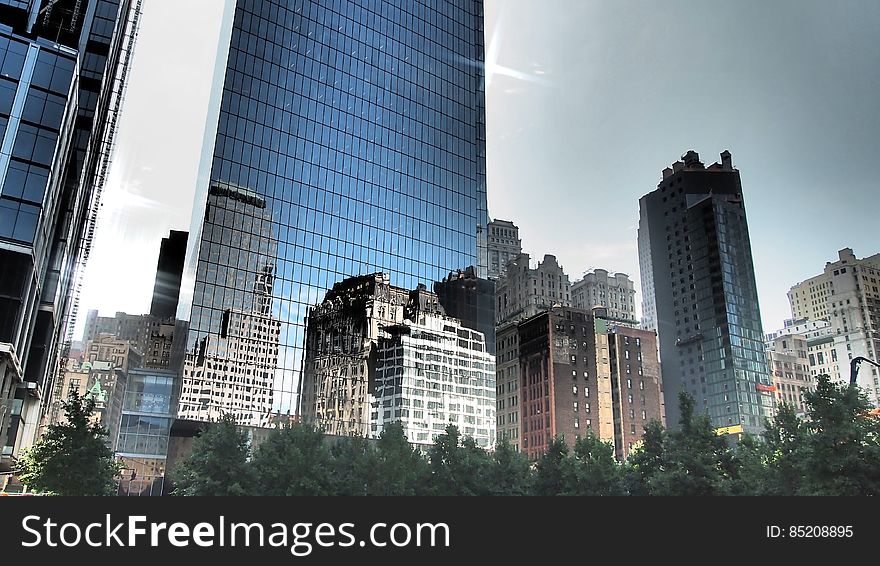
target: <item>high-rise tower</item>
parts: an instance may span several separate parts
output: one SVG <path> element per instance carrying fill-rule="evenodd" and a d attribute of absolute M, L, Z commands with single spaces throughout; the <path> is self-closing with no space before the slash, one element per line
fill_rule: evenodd
<path fill-rule="evenodd" d="M 771 414 L 773 401 L 766 358 L 750 243 L 739 171 L 732 166 L 731 155 L 727 150 L 721 154 L 721 161 L 706 168 L 695 151 L 690 151 L 670 168 L 665 169 L 657 189 L 640 199 L 639 250 L 644 305 L 644 327 L 658 332 L 667 421 L 673 426 L 679 418 L 678 392 L 685 391 L 694 397 L 697 409 L 707 410 L 713 425 L 724 432 L 762 432 L 764 418 Z"/>
<path fill-rule="evenodd" d="M 269 269 L 274 281 L 263 301 L 268 311 L 256 315 L 265 327 L 257 362 L 268 361 L 256 377 L 224 368 L 223 376 L 242 380 L 233 384 L 221 384 L 214 364 L 228 367 L 235 363 L 231 351 L 218 348 L 203 372 L 186 374 L 179 416 L 199 420 L 229 410 L 258 425 L 264 418 L 244 408 L 259 388 L 257 410 L 270 401 L 272 412 L 296 412 L 308 306 L 316 304 L 338 280 L 385 271 L 395 286 L 410 288 L 440 280 L 452 270 L 473 264 L 484 278 L 486 267 L 485 119 L 483 61 L 483 1 L 459 0 L 439 3 L 293 0 L 277 3 L 248 0 L 228 1 L 209 129 L 181 293 L 180 316 L 189 315 L 179 355 L 195 363 L 205 345 L 220 344 L 229 313 L 244 317 L 257 280 Z M 262 372 L 270 370 L 273 395 L 264 395 Z M 230 215 L 239 215 L 242 220 L 229 225 Z"/>

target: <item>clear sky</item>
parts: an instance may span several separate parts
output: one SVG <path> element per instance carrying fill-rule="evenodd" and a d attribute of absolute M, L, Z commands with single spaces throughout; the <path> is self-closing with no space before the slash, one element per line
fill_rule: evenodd
<path fill-rule="evenodd" d="M 693 148 L 708 166 L 727 148 L 742 178 L 765 332 L 773 331 L 790 315 L 785 291 L 793 284 L 818 273 L 846 246 L 861 257 L 880 252 L 877 163 L 880 152 L 880 3 L 875 0 L 736 0 L 669 0 L 662 2 L 627 0 L 486 0 L 488 181 L 489 215 L 518 223 L 525 251 L 537 257 L 555 253 L 573 282 L 593 266 L 628 273 L 639 281 L 636 236 L 639 197 L 656 188 L 663 169 Z M 146 0 L 144 16 L 94 252 L 85 283 L 80 310 L 147 312 L 159 242 L 169 229 L 188 229 L 220 12 L 220 0 Z"/>

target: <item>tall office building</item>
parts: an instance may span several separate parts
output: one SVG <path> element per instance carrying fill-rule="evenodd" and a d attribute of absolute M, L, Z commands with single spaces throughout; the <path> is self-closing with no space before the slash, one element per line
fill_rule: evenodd
<path fill-rule="evenodd" d="M 510 221 L 495 219 L 488 226 L 488 279 L 499 279 L 505 275 L 508 262 L 518 257 L 522 252 L 522 247 L 519 235 L 519 228 Z"/>
<path fill-rule="evenodd" d="M 643 325 L 658 332 L 667 418 L 671 425 L 677 424 L 679 417 L 678 392 L 685 391 L 694 397 L 698 409 L 707 411 L 714 426 L 727 432 L 762 432 L 764 419 L 772 413 L 773 397 L 765 388 L 770 386 L 752 257 L 739 171 L 732 166 L 731 155 L 727 150 L 721 154 L 721 161 L 706 168 L 695 151 L 689 151 L 681 160 L 665 170 L 657 189 L 641 198 L 638 240 L 643 294 Z"/>
<path fill-rule="evenodd" d="M 252 417 L 267 404 L 277 413 L 296 412 L 308 306 L 318 303 L 335 282 L 359 275 L 386 271 L 397 284 L 409 288 L 439 280 L 459 266 L 477 265 L 477 276 L 486 276 L 485 118 L 483 68 L 483 8 L 481 0 L 430 3 L 308 0 L 280 3 L 240 0 L 226 2 L 214 93 L 183 281 L 180 314 L 185 316 L 185 344 L 175 345 L 175 356 L 198 361 L 200 350 L 222 338 L 225 313 L 247 311 L 247 295 L 267 268 L 273 275 L 271 291 L 261 298 L 268 338 L 258 348 L 277 348 L 277 358 L 263 360 L 273 388 L 271 404 L 261 390 Z M 189 419 L 203 419 L 222 410 L 244 413 L 240 398 L 214 394 L 223 386 L 213 369 L 199 375 L 198 393 L 182 393 L 181 409 Z M 226 193 L 236 204 L 211 200 Z M 241 215 L 244 221 L 228 224 L 229 214 Z"/>
<path fill-rule="evenodd" d="M 627 323 L 637 324 L 635 312 L 635 289 L 634 284 L 627 274 L 617 273 L 610 275 L 608 271 L 603 269 L 596 269 L 590 272 L 585 273 L 583 279 L 571 284 L 571 303 L 576 308 L 590 310 L 595 307 L 605 307 L 608 316 Z"/>
<path fill-rule="evenodd" d="M 59 343 L 66 343 L 76 294 L 76 274 L 88 251 L 91 225 L 109 159 L 117 116 L 140 9 L 140 1 L 78 0 L 1 0 L 0 7 L 0 124 L 2 131 L 0 151 L 0 285 L 0 468 L 9 466 L 20 451 L 33 443 L 57 369 L 56 356 Z"/>
<path fill-rule="evenodd" d="M 792 286 L 788 294 L 792 315 L 795 319 L 824 320 L 830 324 L 833 341 L 833 361 L 837 363 L 837 372 L 848 384 L 850 377 L 850 361 L 856 357 L 864 357 L 876 361 L 880 360 L 880 253 L 864 258 L 857 258 L 851 248 L 839 250 L 837 261 L 827 262 L 823 273 Z M 865 363 L 859 370 L 858 383 L 874 405 L 880 405 L 880 369 Z"/>

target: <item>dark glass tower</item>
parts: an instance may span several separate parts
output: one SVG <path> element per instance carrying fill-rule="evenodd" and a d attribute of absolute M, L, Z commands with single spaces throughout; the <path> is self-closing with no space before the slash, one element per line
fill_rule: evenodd
<path fill-rule="evenodd" d="M 726 151 L 721 154 L 721 162 L 705 167 L 696 152 L 690 151 L 681 160 L 663 171 L 663 179 L 656 190 L 640 199 L 639 249 L 644 305 L 644 326 L 658 332 L 667 421 L 674 426 L 679 420 L 679 393 L 684 390 L 694 397 L 697 410 L 706 410 L 719 433 L 762 432 L 764 418 L 771 415 L 773 397 L 761 390 L 771 382 L 764 352 L 763 335 L 748 228 L 739 171 L 732 167 L 731 154 Z"/>
<path fill-rule="evenodd" d="M 221 88 L 216 136 L 209 132 L 184 279 L 193 290 L 182 289 L 179 317 L 187 321 L 186 362 L 178 416 L 202 421 L 227 409 L 250 423 L 264 424 L 265 417 L 245 410 L 248 403 L 258 413 L 269 399 L 272 413 L 296 413 L 307 309 L 320 301 L 335 283 L 353 276 L 385 271 L 395 286 L 409 288 L 439 280 L 459 266 L 476 265 L 484 278 L 486 261 L 485 123 L 482 0 L 455 0 L 427 4 L 405 0 L 289 0 L 278 3 L 253 0 L 227 3 L 228 56 L 216 86 Z M 248 320 L 250 335 L 235 337 L 235 348 L 228 347 L 228 320 Z M 217 369 L 255 362 L 254 373 Z M 273 396 L 262 390 L 265 372 L 271 372 Z"/>
<path fill-rule="evenodd" d="M 65 339 L 68 315 L 74 311 L 77 268 L 87 255 L 92 224 L 109 158 L 129 57 L 140 10 L 140 0 L 0 0 L 0 201 L 0 449 L 0 469 L 6 466 L 36 438 L 46 398 L 51 392 L 59 341 Z"/>

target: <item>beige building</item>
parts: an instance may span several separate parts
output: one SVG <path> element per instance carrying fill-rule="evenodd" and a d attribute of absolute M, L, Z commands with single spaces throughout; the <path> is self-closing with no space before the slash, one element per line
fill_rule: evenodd
<path fill-rule="evenodd" d="M 823 360 L 828 364 L 826 353 L 831 353 L 831 363 L 837 363 L 837 369 L 832 373 L 848 383 L 850 373 L 850 360 L 856 357 L 863 357 L 873 360 L 880 358 L 880 254 L 858 259 L 851 248 L 839 250 L 837 261 L 827 263 L 822 274 L 793 286 L 788 294 L 793 317 L 799 319 L 824 320 L 830 324 L 833 351 L 823 350 Z M 880 402 L 880 373 L 876 367 L 866 365 L 861 368 L 857 382 L 875 406 Z"/>
<path fill-rule="evenodd" d="M 798 413 L 806 413 L 807 408 L 804 401 L 804 393 L 815 388 L 815 380 L 812 374 L 808 358 L 808 338 L 802 334 L 782 334 L 767 341 L 767 356 L 771 374 L 773 392 L 776 398 L 776 411 L 782 402 L 794 406 Z"/>
<path fill-rule="evenodd" d="M 585 273 L 584 278 L 571 285 L 571 301 L 574 308 L 589 310 L 595 307 L 603 307 L 606 311 L 609 318 L 636 324 L 635 301 L 635 291 L 634 284 L 627 274 L 621 273 L 610 274 L 606 269 L 596 269 L 591 272 Z"/>

